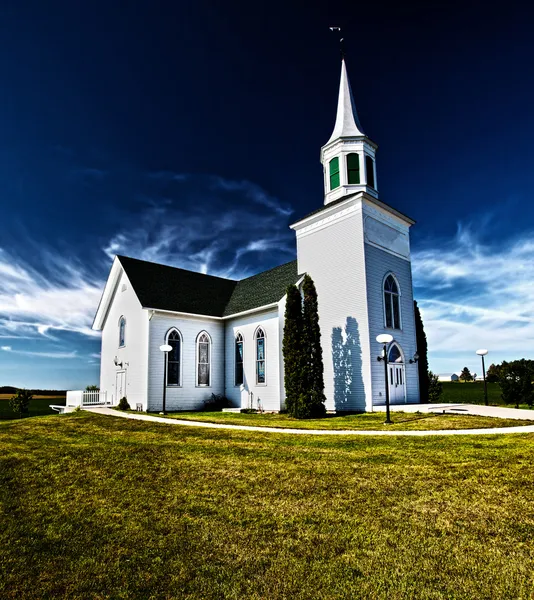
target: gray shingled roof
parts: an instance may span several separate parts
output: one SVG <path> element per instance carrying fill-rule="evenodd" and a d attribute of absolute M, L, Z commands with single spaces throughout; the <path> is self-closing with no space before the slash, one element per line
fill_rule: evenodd
<path fill-rule="evenodd" d="M 227 316 L 277 302 L 284 296 L 287 286 L 298 282 L 297 264 L 296 260 L 240 281 L 231 280 L 123 256 L 117 256 L 125 271 L 142 306 L 148 308 L 218 317 Z"/>

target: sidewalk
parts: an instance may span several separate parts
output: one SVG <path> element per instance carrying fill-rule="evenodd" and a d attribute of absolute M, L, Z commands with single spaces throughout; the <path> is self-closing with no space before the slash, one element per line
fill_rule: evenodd
<path fill-rule="evenodd" d="M 534 410 L 519 409 L 502 407 L 468 404 L 461 404 L 443 403 L 441 404 L 416 404 L 394 405 L 390 407 L 392 411 L 410 412 L 435 413 L 467 414 L 472 415 L 521 420 L 532 420 L 534 425 Z M 380 406 L 380 411 L 385 411 L 385 406 Z"/>
<path fill-rule="evenodd" d="M 143 414 L 127 413 L 104 407 L 92 407 L 83 409 L 93 413 L 123 418 L 190 427 L 201 427 L 215 429 L 261 432 L 266 433 L 312 435 L 379 436 L 433 436 L 442 435 L 446 436 L 455 435 L 486 435 L 499 434 L 534 433 L 534 424 L 526 426 L 460 430 L 399 431 L 332 430 L 320 430 L 296 429 L 208 423 L 196 421 L 173 419 Z M 405 412 L 436 412 L 436 410 L 420 410 L 423 406 L 429 409 L 435 408 L 441 413 L 441 407 L 451 408 L 459 406 L 467 408 L 474 405 L 406 405 L 394 407 L 396 411 L 405 409 L 409 406 L 410 410 Z M 479 408 L 508 411 L 514 411 L 510 409 L 495 407 L 475 407 Z M 487 416 L 495 416 L 508 417 L 507 413 Z M 516 412 L 528 413 L 532 416 L 531 411 L 520 410 Z M 468 412 L 462 411 L 463 414 L 481 414 Z M 515 418 L 526 418 L 524 417 L 511 417 Z"/>

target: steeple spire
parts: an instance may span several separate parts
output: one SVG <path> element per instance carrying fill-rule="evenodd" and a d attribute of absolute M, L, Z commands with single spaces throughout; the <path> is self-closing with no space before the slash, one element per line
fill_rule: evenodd
<path fill-rule="evenodd" d="M 344 58 L 342 58 L 341 74 L 338 101 L 337 113 L 336 120 L 333 132 L 327 144 L 338 138 L 345 137 L 352 137 L 365 135 L 361 126 L 358 116 L 350 84 L 348 77 Z"/>
<path fill-rule="evenodd" d="M 378 199 L 378 194 L 375 159 L 377 146 L 364 132 L 359 120 L 349 81 L 344 57 L 342 55 L 341 73 L 336 120 L 333 132 L 329 140 L 321 149 L 321 161 L 324 171 L 325 196 L 323 201 L 328 204 L 344 196 L 361 192 Z"/>

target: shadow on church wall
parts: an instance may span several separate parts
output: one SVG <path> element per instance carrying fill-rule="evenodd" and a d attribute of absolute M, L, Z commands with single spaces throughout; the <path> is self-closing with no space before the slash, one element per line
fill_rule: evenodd
<path fill-rule="evenodd" d="M 336 411 L 365 411 L 365 396 L 362 369 L 362 354 L 359 330 L 357 320 L 352 317 L 347 317 L 344 334 L 341 327 L 334 327 L 332 331 L 332 349 L 334 380 L 334 402 Z"/>

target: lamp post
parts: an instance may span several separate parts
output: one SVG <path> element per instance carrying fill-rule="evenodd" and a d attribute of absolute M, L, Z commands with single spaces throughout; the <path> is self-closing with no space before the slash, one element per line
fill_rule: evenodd
<path fill-rule="evenodd" d="M 164 368 L 163 391 L 163 397 L 162 410 L 160 414 L 166 415 L 166 394 L 167 380 L 166 382 L 167 376 L 167 356 L 169 352 L 173 349 L 171 345 L 165 344 L 160 346 L 159 350 L 163 353 L 164 359 Z"/>
<path fill-rule="evenodd" d="M 383 352 L 382 356 L 378 356 L 377 359 L 379 361 L 384 360 L 385 385 L 386 405 L 386 419 L 385 424 L 391 424 L 390 413 L 389 393 L 388 372 L 388 365 L 387 346 L 393 341 L 393 337 L 389 334 L 381 334 L 376 337 L 376 340 L 378 343 L 383 345 Z"/>
<path fill-rule="evenodd" d="M 488 406 L 487 384 L 486 379 L 484 356 L 487 355 L 488 351 L 487 349 L 480 349 L 476 351 L 477 355 L 481 356 L 482 362 L 483 377 L 484 383 L 484 393 L 485 405 Z"/>

